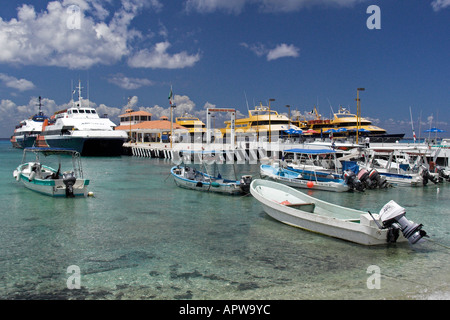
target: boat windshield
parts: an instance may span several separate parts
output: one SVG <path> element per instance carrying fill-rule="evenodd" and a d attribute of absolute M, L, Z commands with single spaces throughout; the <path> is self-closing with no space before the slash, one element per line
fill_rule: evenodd
<path fill-rule="evenodd" d="M 268 114 L 275 115 L 279 114 L 275 111 L 274 110 L 270 110 L 270 113 L 269 112 L 269 110 L 252 110 L 254 111 L 250 111 L 253 116 L 270 115 Z"/>

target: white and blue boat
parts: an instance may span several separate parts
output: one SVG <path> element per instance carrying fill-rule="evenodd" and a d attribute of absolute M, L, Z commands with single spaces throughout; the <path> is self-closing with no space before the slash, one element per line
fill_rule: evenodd
<path fill-rule="evenodd" d="M 49 119 L 45 119 L 41 126 L 42 128 L 40 133 L 36 138 L 34 146 L 39 147 L 62 148 L 67 148 L 76 150 L 83 156 L 121 156 L 123 143 L 127 141 L 128 137 L 127 133 L 123 130 L 115 130 L 116 125 L 107 117 L 100 117 L 95 108 L 90 107 L 88 101 L 84 102 L 81 96 L 81 83 L 78 87 L 79 95 L 79 100 L 70 107 L 56 112 Z"/>
<path fill-rule="evenodd" d="M 400 186 L 426 186 L 430 180 L 436 184 L 438 181 L 438 173 L 430 173 L 430 167 L 427 158 L 431 158 L 431 154 L 428 149 L 421 147 L 400 148 L 378 147 L 366 150 L 365 162 L 358 162 L 359 166 L 367 170 L 376 169 L 381 176 L 385 177 L 388 182 Z"/>
<path fill-rule="evenodd" d="M 330 175 L 329 177 L 322 177 L 319 179 L 317 175 L 315 176 L 311 174 L 305 175 L 305 176 L 300 172 L 289 169 L 279 165 L 279 163 L 275 162 L 271 164 L 262 164 L 260 167 L 260 174 L 262 178 L 268 178 L 292 187 L 312 189 L 313 190 L 322 190 L 338 192 L 345 192 L 351 189 L 346 182 L 341 178 L 336 178 Z"/>
<path fill-rule="evenodd" d="M 81 163 L 80 154 L 76 150 L 59 148 L 42 148 L 32 147 L 30 148 L 24 148 L 22 163 L 13 171 L 13 176 L 18 182 L 22 182 L 26 188 L 47 195 L 54 197 L 76 197 L 83 196 L 88 196 L 87 187 L 90 181 L 83 178 L 83 172 Z M 40 159 L 42 155 L 45 156 L 56 155 L 58 158 L 58 170 L 46 165 L 44 165 Z M 65 158 L 64 164 L 71 163 L 72 169 L 67 171 L 61 171 L 61 163 Z M 33 153 L 35 157 L 34 161 L 26 161 L 26 157 L 28 153 Z"/>
<path fill-rule="evenodd" d="M 23 149 L 23 148 L 32 147 L 35 143 L 36 138 L 38 137 L 41 132 L 44 121 L 49 119 L 42 111 L 41 97 L 39 97 L 39 112 L 31 117 L 27 119 L 21 121 L 16 127 L 13 134 L 10 139 L 11 144 L 12 143 L 13 147 Z"/>
<path fill-rule="evenodd" d="M 243 175 L 240 180 L 231 180 L 222 178 L 220 173 L 216 176 L 209 175 L 208 173 L 197 170 L 196 168 L 185 165 L 181 166 L 179 165 L 171 168 L 171 173 L 174 179 L 175 184 L 180 187 L 194 190 L 230 194 L 244 194 L 249 193 L 250 184 L 252 179 L 251 175 Z"/>

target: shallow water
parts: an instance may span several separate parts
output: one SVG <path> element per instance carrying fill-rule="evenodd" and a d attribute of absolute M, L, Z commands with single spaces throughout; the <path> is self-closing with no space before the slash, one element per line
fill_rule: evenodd
<path fill-rule="evenodd" d="M 252 196 L 228 196 L 177 188 L 169 174 L 170 160 L 131 157 L 127 156 L 106 158 L 82 157 L 85 177 L 92 179 L 89 190 L 94 192 L 95 198 L 55 199 L 32 192 L 13 179 L 12 172 L 22 159 L 22 152 L 12 148 L 6 140 L 0 143 L 0 195 L 2 203 L 0 233 L 0 299 L 215 299 L 450 299 L 450 184 L 430 185 L 424 188 L 397 187 L 386 190 L 373 190 L 362 193 L 337 193 L 321 191 L 309 191 L 312 195 L 337 204 L 377 213 L 391 198 L 407 209 L 407 219 L 424 224 L 423 228 L 430 236 L 430 240 L 413 246 L 406 243 L 374 247 L 367 247 L 320 235 L 282 224 L 267 216 Z M 68 289 L 68 278 L 75 275 L 66 269 L 73 265 L 80 267 L 80 289 Z M 380 271 L 379 288 L 368 289 L 368 281 L 373 274 L 367 271 L 372 264 L 378 266 Z M 250 173 L 257 179 L 258 165 L 236 165 L 237 175 Z M 234 177 L 233 167 L 226 164 L 220 168 L 223 177 Z"/>

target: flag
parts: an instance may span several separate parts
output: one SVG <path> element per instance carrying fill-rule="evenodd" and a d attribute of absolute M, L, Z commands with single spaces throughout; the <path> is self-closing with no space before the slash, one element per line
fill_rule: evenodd
<path fill-rule="evenodd" d="M 413 133 L 414 143 L 416 140 L 416 135 L 414 130 Z"/>
<path fill-rule="evenodd" d="M 172 99 L 173 97 L 172 86 L 170 92 L 168 99 L 169 99 L 169 102 L 172 106 Z"/>

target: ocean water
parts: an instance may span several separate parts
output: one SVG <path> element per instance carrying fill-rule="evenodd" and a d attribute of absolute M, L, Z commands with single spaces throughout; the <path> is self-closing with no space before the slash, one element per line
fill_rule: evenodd
<path fill-rule="evenodd" d="M 229 196 L 177 188 L 169 174 L 171 160 L 142 158 L 127 156 L 106 158 L 82 157 L 85 176 L 91 179 L 90 189 L 95 197 L 71 199 L 56 199 L 32 192 L 13 179 L 12 173 L 22 158 L 22 151 L 11 148 L 9 141 L 0 141 L 0 147 L 0 220 L 0 299 L 75 299 L 116 300 L 120 299 L 151 300 L 206 300 L 261 299 L 265 300 L 380 299 L 450 299 L 450 183 L 417 188 L 398 187 L 385 190 L 373 190 L 362 193 L 338 193 L 319 191 L 305 191 L 321 199 L 354 208 L 376 212 L 391 199 L 407 209 L 407 218 L 423 225 L 431 239 L 415 246 L 405 243 L 374 247 L 367 247 L 313 233 L 279 223 L 265 214 L 257 201 L 250 196 Z M 258 165 L 236 165 L 238 175 L 248 173 L 258 178 Z M 232 165 L 222 165 L 221 172 L 224 177 L 234 176 Z M 379 274 L 371 273 L 371 266 L 378 266 Z"/>

